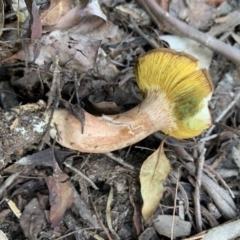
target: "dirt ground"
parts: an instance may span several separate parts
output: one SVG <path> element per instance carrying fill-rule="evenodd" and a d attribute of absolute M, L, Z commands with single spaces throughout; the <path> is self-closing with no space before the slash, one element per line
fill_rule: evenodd
<path fill-rule="evenodd" d="M 240 230 L 233 224 L 239 224 L 240 194 L 239 174 L 240 162 L 240 91 L 240 1 L 211 0 L 149 1 L 98 0 L 86 1 L 63 0 L 39 1 L 24 0 L 16 1 L 0 0 L 0 174 L 0 240 L 45 239 L 113 239 L 122 240 L 213 239 L 224 240 L 240 238 Z M 171 171 L 163 183 L 164 189 L 162 198 L 148 223 L 143 219 L 141 210 L 143 205 L 139 176 L 143 162 L 158 149 L 165 136 L 162 132 L 157 132 L 130 146 L 108 153 L 85 153 L 64 147 L 49 136 L 49 126 L 46 120 L 46 112 L 51 113 L 58 108 L 67 108 L 84 125 L 85 117 L 82 109 L 96 116 L 118 114 L 127 111 L 143 101 L 143 97 L 137 84 L 133 69 L 139 56 L 152 50 L 165 47 L 185 52 L 199 59 L 200 66 L 208 70 L 214 86 L 214 90 L 209 106 L 213 123 L 211 127 L 195 138 L 183 140 L 167 137 L 164 143 L 164 152 L 171 165 Z M 233 225 L 225 227 L 228 222 Z"/>

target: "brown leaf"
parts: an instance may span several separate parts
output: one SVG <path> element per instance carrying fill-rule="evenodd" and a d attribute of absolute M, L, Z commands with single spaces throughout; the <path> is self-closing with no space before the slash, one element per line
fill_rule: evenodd
<path fill-rule="evenodd" d="M 82 72 L 86 72 L 94 66 L 99 48 L 102 40 L 113 37 L 117 31 L 117 27 L 106 19 L 106 17 L 103 13 L 97 1 L 90 1 L 92 2 L 84 6 L 80 5 L 70 10 L 63 16 L 64 18 L 56 24 L 44 29 L 52 32 L 41 37 L 38 44 L 35 48 L 32 43 L 26 44 L 26 48 L 18 52 L 12 56 L 2 60 L 2 63 L 18 60 L 24 60 L 30 62 L 34 62 L 41 67 L 47 63 L 53 63 L 55 60 L 57 54 L 59 58 L 59 65 L 71 69 L 75 69 Z M 57 29 L 64 29 L 68 31 L 55 30 Z"/>
<path fill-rule="evenodd" d="M 42 35 L 42 25 L 41 20 L 39 15 L 39 11 L 37 6 L 36 3 L 33 2 L 32 5 L 32 10 L 33 22 L 31 28 L 31 38 L 34 39 L 40 39 Z"/>
<path fill-rule="evenodd" d="M 43 183 L 42 183 L 39 181 L 33 179 L 31 180 L 26 182 L 22 184 L 14 190 L 14 191 L 11 196 L 11 198 L 12 198 L 17 195 L 23 195 L 26 197 L 24 198 L 29 198 L 36 194 L 36 191 L 42 188 L 43 188 Z"/>
<path fill-rule="evenodd" d="M 53 149 L 49 148 L 44 150 L 31 154 L 33 155 L 29 155 L 25 156 L 19 160 L 15 163 L 19 168 L 19 165 L 24 165 L 43 166 L 53 167 L 52 156 L 52 150 Z M 55 155 L 60 163 L 61 165 L 65 160 L 65 159 L 75 154 L 73 152 L 65 151 L 55 150 Z"/>
<path fill-rule="evenodd" d="M 163 148 L 164 141 L 162 141 L 160 147 L 151 155 L 145 160 L 141 168 L 140 175 L 141 190 L 141 194 L 143 199 L 143 203 L 142 214 L 145 221 L 148 222 L 152 216 L 158 205 L 162 197 L 164 189 L 163 187 L 163 183 L 170 172 L 171 168 L 169 161 L 164 153 Z"/>
<path fill-rule="evenodd" d="M 46 225 L 47 221 L 46 220 L 44 211 L 41 209 L 38 200 L 35 198 L 33 198 L 27 205 L 24 210 L 21 216 L 20 220 L 20 224 L 26 238 L 34 240 L 39 238 L 38 237 L 39 234 L 43 229 Z"/>
<path fill-rule="evenodd" d="M 62 13 L 62 1 L 56 0 L 51 0 L 51 2 L 49 8 L 47 10 L 43 10 L 41 13 L 41 18 L 43 26 L 44 25 L 48 25 L 50 26 L 56 24 L 60 17 Z"/>
<path fill-rule="evenodd" d="M 74 195 L 73 188 L 69 179 L 69 176 L 63 172 L 62 172 L 57 163 L 54 157 L 53 159 L 53 163 L 54 167 L 53 178 L 52 176 L 48 177 L 47 181 L 47 185 L 49 190 L 49 199 L 51 207 L 50 212 L 50 220 L 52 224 L 52 227 L 58 226 L 61 220 L 62 220 L 65 213 L 68 208 L 70 208 L 74 200 Z"/>
<path fill-rule="evenodd" d="M 106 21 L 106 17 L 102 11 L 98 2 L 99 1 L 88 1 L 90 2 L 86 5 L 80 4 L 70 10 L 64 15 L 63 15 L 55 25 L 50 27 L 51 28 L 46 28 L 49 30 L 56 30 L 56 29 L 60 30 L 64 30 L 69 29 L 79 24 L 81 26 L 86 17 L 93 16 L 95 16 L 102 20 Z"/>

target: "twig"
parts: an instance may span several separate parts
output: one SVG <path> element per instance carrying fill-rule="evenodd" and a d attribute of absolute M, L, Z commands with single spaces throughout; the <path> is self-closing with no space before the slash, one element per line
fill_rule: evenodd
<path fill-rule="evenodd" d="M 108 226 L 109 229 L 114 236 L 115 236 L 117 240 L 120 240 L 120 238 L 115 231 L 112 226 L 111 217 L 111 205 L 113 198 L 113 187 L 111 187 L 108 198 L 107 202 L 106 213 L 106 219 Z"/>
<path fill-rule="evenodd" d="M 211 168 L 214 169 L 217 167 L 222 160 L 225 155 L 225 153 L 223 152 L 219 154 L 221 155 L 217 157 L 211 165 Z"/>
<path fill-rule="evenodd" d="M 214 122 L 214 126 L 215 124 L 216 126 L 224 129 L 229 131 L 233 133 L 239 137 L 240 137 L 240 131 L 231 127 L 228 126 L 224 124 L 218 122 Z"/>
<path fill-rule="evenodd" d="M 99 189 L 92 180 L 85 175 L 79 170 L 73 167 L 69 164 L 66 162 L 64 162 L 64 165 L 80 176 L 85 179 L 89 184 L 90 182 L 90 184 L 93 188 L 97 190 Z"/>
<path fill-rule="evenodd" d="M 15 182 L 18 177 L 20 173 L 21 172 L 17 172 L 12 174 L 3 182 L 5 183 L 1 184 L 0 189 L 0 197 L 2 196 L 4 192 L 11 184 Z"/>
<path fill-rule="evenodd" d="M 172 137 L 168 136 L 168 137 L 165 142 L 165 143 L 169 145 L 182 147 L 185 148 L 190 148 L 190 149 L 194 148 L 198 146 L 198 143 L 197 142 L 193 142 L 182 140 L 178 140 Z M 153 134 L 155 137 L 161 140 L 163 140 L 164 139 L 166 135 L 163 134 L 159 132 L 157 132 Z"/>
<path fill-rule="evenodd" d="M 229 192 L 229 194 L 230 194 L 232 198 L 236 198 L 235 197 L 232 191 L 225 181 L 218 172 L 217 172 L 210 166 L 206 164 L 204 164 L 204 168 L 205 167 L 214 174 L 217 178 L 222 184 Z"/>
<path fill-rule="evenodd" d="M 200 240 L 201 239 L 206 235 L 207 231 L 204 231 L 188 238 L 184 238 L 183 240 Z"/>
<path fill-rule="evenodd" d="M 210 141 L 211 140 L 218 137 L 220 135 L 218 134 L 212 134 L 214 135 L 207 136 L 200 139 L 199 141 L 202 142 Z"/>
<path fill-rule="evenodd" d="M 174 203 L 173 216 L 172 220 L 171 233 L 171 240 L 175 239 L 174 238 L 174 222 L 176 210 L 177 202 L 177 195 L 179 183 L 179 167 L 178 169 L 177 176 L 177 180 L 175 194 Z"/>
<path fill-rule="evenodd" d="M 115 161 L 127 168 L 129 168 L 131 170 L 137 172 L 135 171 L 139 171 L 139 169 L 137 169 L 131 165 L 125 162 L 122 158 L 118 157 L 111 153 L 106 153 L 105 155 Z"/>
<path fill-rule="evenodd" d="M 238 215 L 238 211 L 236 205 L 227 191 L 221 187 L 214 181 L 204 173 L 203 172 L 202 179 L 202 186 L 212 199 L 214 203 L 215 203 L 217 207 L 222 213 L 225 219 L 231 219 L 237 216 Z M 189 173 L 193 176 L 195 175 L 196 169 L 195 165 L 194 164 L 190 162 L 186 163 L 186 162 L 180 159 L 179 159 L 184 166 L 184 167 L 188 169 Z"/>
<path fill-rule="evenodd" d="M 197 228 L 197 231 L 200 232 L 202 231 L 202 221 L 201 214 L 200 197 L 200 192 L 201 182 L 203 167 L 205 158 L 204 156 L 206 152 L 206 150 L 207 149 L 203 148 L 200 155 L 198 163 L 197 178 L 196 176 L 197 183 L 195 187 L 194 196 L 195 215 L 195 216 Z"/>
<path fill-rule="evenodd" d="M 235 98 L 226 108 L 227 109 L 224 109 L 220 115 L 216 118 L 214 122 L 219 122 L 229 111 L 232 107 L 236 104 L 240 97 L 240 91 Z M 205 137 L 209 136 L 211 134 L 215 127 L 215 125 L 214 125 L 205 133 Z"/>
<path fill-rule="evenodd" d="M 239 236 L 240 232 L 239 226 L 240 222 L 240 219 L 238 219 L 218 226 L 214 228 L 209 230 L 202 240 L 211 240 L 216 239 L 220 240 L 224 239 L 235 239 Z"/>
<path fill-rule="evenodd" d="M 185 201 L 186 213 L 189 213 L 189 202 L 187 194 L 184 188 L 180 182 L 178 184 L 178 188 L 179 188 L 182 194 Z M 174 183 L 177 184 L 178 180 L 174 175 L 170 173 L 170 177 L 171 176 Z"/>
<path fill-rule="evenodd" d="M 146 11 L 159 28 L 162 30 L 161 26 L 164 24 L 168 32 L 175 34 L 184 36 L 192 39 L 198 42 L 216 52 L 224 56 L 231 61 L 238 65 L 240 64 L 240 50 L 222 42 L 213 37 L 206 34 L 197 30 L 185 23 L 173 17 L 167 12 L 166 12 L 159 6 L 155 0 L 150 0 L 146 1 L 142 0 L 136 0 Z"/>
<path fill-rule="evenodd" d="M 109 233 L 108 229 L 105 227 L 99 215 L 93 202 L 91 197 L 90 195 L 90 200 L 91 202 L 95 213 L 98 221 L 101 227 L 107 236 L 108 240 L 113 240 Z"/>
<path fill-rule="evenodd" d="M 159 46 L 155 40 L 151 40 L 148 36 L 144 34 L 140 28 L 139 28 L 137 24 L 132 17 L 133 16 L 130 16 L 130 20 L 133 27 L 132 28 L 130 24 L 129 27 L 133 29 L 136 32 L 142 37 L 154 48 L 159 48 L 162 46 Z"/>
<path fill-rule="evenodd" d="M 85 228 L 73 231 L 60 237 L 55 239 L 55 240 L 59 240 L 64 239 L 69 236 L 73 235 L 73 234 L 81 232 L 81 231 L 92 230 L 101 229 L 99 228 L 93 228 L 89 227 L 91 228 Z"/>
<path fill-rule="evenodd" d="M 130 177 L 127 177 L 128 184 L 129 188 L 129 199 L 132 206 L 134 210 L 133 217 L 133 221 L 137 236 L 141 236 L 140 235 L 143 231 L 143 229 L 141 219 L 141 209 L 140 205 L 135 203 L 133 194 L 132 189 L 132 181 Z"/>
<path fill-rule="evenodd" d="M 75 210 L 73 211 L 77 211 L 80 216 L 84 221 L 84 224 L 86 224 L 92 227 L 97 228 L 99 227 L 99 221 L 95 215 L 94 215 L 92 210 L 90 210 L 90 206 L 81 198 L 78 192 L 74 188 L 74 204 Z M 91 199 L 91 194 L 90 196 L 90 201 Z M 97 215 L 97 213 L 95 214 Z"/>
<path fill-rule="evenodd" d="M 203 216 L 205 216 L 209 223 L 211 227 L 215 227 L 219 225 L 218 221 L 216 219 L 214 215 L 213 217 L 213 214 L 207 209 L 203 206 L 201 208 Z"/>

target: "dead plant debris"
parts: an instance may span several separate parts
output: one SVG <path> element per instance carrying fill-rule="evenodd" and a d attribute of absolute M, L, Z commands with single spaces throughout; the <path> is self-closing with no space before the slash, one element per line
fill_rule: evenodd
<path fill-rule="evenodd" d="M 113 0 L 33 0 L 0 0 L 0 211 L 0 239 L 9 240 L 36 239 L 105 239 L 138 240 L 154 239 L 217 240 L 237 239 L 240 235 L 239 223 L 240 195 L 240 138 L 240 80 L 240 3 L 236 0 L 168 0 L 131 1 Z M 74 151 L 74 131 L 69 140 L 69 150 L 54 142 L 60 142 L 62 131 L 57 124 L 50 126 L 50 121 L 57 108 L 67 108 L 69 112 L 64 117 L 75 116 L 82 126 L 79 133 L 83 135 L 89 119 L 86 112 L 96 116 L 103 116 L 110 125 L 109 115 L 117 116 L 142 103 L 144 90 L 139 88 L 133 71 L 139 57 L 155 49 L 168 47 L 173 50 L 162 50 L 171 52 L 180 51 L 190 55 L 199 60 L 200 67 L 208 69 L 215 89 L 208 105 L 212 118 L 213 125 L 199 136 L 186 140 L 176 139 L 157 132 L 134 144 L 110 153 L 93 153 Z M 49 134 L 50 129 L 55 131 L 57 139 L 50 139 Z M 92 149 L 105 140 L 100 138 L 97 143 L 91 143 Z M 64 124 L 65 131 L 69 132 L 70 124 Z M 103 131 L 95 126 L 93 134 Z M 131 130 L 131 125 L 125 121 L 124 126 Z M 160 66 L 155 76 L 160 72 L 165 73 Z M 154 61 L 147 70 L 152 72 Z M 153 82 L 148 77 L 143 74 L 146 81 Z M 174 61 L 170 57 L 169 66 Z M 160 107 L 156 106 L 152 111 L 156 111 Z M 116 144 L 123 139 L 115 139 Z M 113 124 L 122 124 L 115 120 Z"/>

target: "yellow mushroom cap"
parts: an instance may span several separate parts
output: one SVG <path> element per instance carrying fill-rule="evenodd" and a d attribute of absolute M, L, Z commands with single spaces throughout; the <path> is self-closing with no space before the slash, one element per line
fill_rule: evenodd
<path fill-rule="evenodd" d="M 134 69 L 138 85 L 145 97 L 151 94 L 156 94 L 156 93 L 165 95 L 170 107 L 170 115 L 174 123 L 174 126 L 170 128 L 162 129 L 164 133 L 177 138 L 187 138 L 194 137 L 200 134 L 211 125 L 211 116 L 208 107 L 208 102 L 210 99 L 213 91 L 213 87 L 211 79 L 208 73 L 205 69 L 199 69 L 199 61 L 195 58 L 188 54 L 168 49 L 160 49 L 149 52 L 138 59 Z M 159 106 L 161 106 L 161 102 L 159 102 Z"/>

